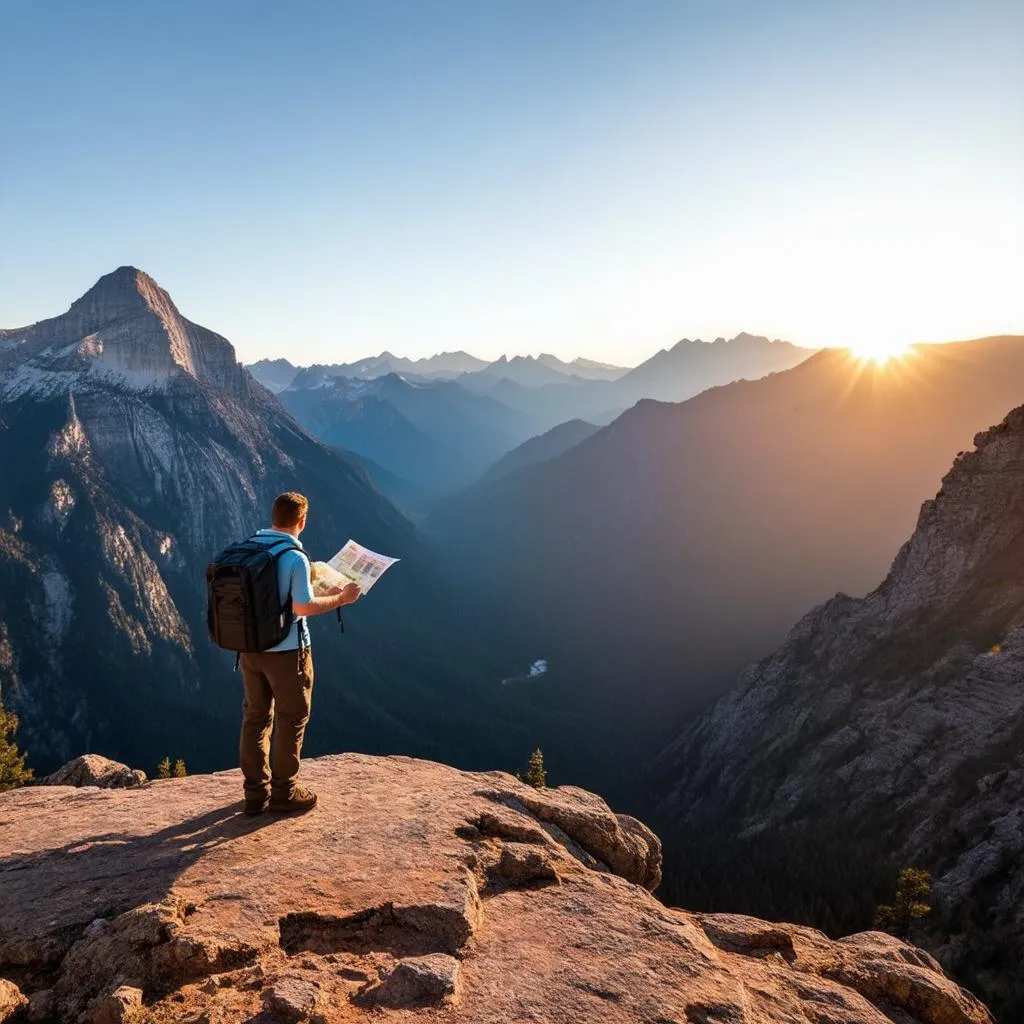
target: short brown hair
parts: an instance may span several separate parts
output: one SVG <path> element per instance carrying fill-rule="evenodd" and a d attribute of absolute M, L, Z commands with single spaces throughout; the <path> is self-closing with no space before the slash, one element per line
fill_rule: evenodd
<path fill-rule="evenodd" d="M 298 492 L 286 492 L 279 495 L 274 501 L 272 509 L 272 526 L 290 528 L 296 526 L 300 520 L 306 516 L 309 505 L 307 498 Z"/>

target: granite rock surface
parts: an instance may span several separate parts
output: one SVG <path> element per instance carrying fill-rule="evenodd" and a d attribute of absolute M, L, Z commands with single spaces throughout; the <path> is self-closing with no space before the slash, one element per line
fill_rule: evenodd
<path fill-rule="evenodd" d="M 699 915 L 667 908 L 650 894 L 660 875 L 660 842 L 640 821 L 613 813 L 598 797 L 570 787 L 536 791 L 502 772 L 470 774 L 424 760 L 345 754 L 305 762 L 303 777 L 321 796 L 316 810 L 301 816 L 243 816 L 236 771 L 155 782 L 133 789 L 30 787 L 0 795 L 0 978 L 23 1014 L 25 998 L 54 1020 L 99 1024 L 108 1020 L 215 1022 L 284 1021 L 607 1022 L 714 1024 L 990 1024 L 988 1010 L 948 979 L 930 956 L 886 935 L 869 933 L 834 942 L 812 929 L 727 915 Z"/>

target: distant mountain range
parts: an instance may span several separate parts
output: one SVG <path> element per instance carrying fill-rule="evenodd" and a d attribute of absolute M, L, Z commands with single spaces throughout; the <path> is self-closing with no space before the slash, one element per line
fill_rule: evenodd
<path fill-rule="evenodd" d="M 1004 1022 L 1024 1020 L 1024 747 L 1024 538 L 1024 407 L 1019 407 L 958 456 L 935 496 L 921 507 L 916 529 L 880 586 L 863 599 L 838 595 L 803 618 L 776 652 L 745 671 L 737 686 L 683 731 L 659 760 L 662 819 L 677 859 L 670 867 L 670 899 L 711 910 L 727 901 L 731 910 L 750 914 L 806 906 L 820 893 L 840 931 L 870 925 L 870 917 L 843 920 L 841 908 L 864 889 L 877 865 L 888 865 L 891 877 L 908 864 L 927 870 L 935 877 L 935 910 L 917 926 L 945 967 L 983 995 Z M 774 872 L 782 849 L 800 850 L 805 871 Z M 939 414 L 953 410 L 936 391 Z"/>
<path fill-rule="evenodd" d="M 710 343 L 683 341 L 632 371 L 584 359 L 564 362 L 551 355 L 505 358 L 451 378 L 455 368 L 473 359 L 464 353 L 446 354 L 427 360 L 401 360 L 389 354 L 347 365 L 315 365 L 300 369 L 280 360 L 255 363 L 250 369 L 318 438 L 366 457 L 407 483 L 425 501 L 473 483 L 491 464 L 521 443 L 573 419 L 605 424 L 638 400 L 653 395 L 683 399 L 709 386 L 787 368 L 808 357 L 810 350 L 743 334 L 734 340 Z M 397 493 L 380 479 L 380 488 L 393 497 Z"/>
<path fill-rule="evenodd" d="M 406 359 L 384 350 L 380 355 L 345 364 L 319 364 L 309 367 L 325 377 L 372 379 L 392 374 L 435 379 L 478 378 L 477 391 L 504 378 L 528 386 L 557 382 L 574 377 L 584 380 L 613 380 L 627 373 L 629 369 L 581 358 L 566 363 L 552 355 L 504 357 L 490 363 L 464 352 L 445 353 L 418 359 Z M 265 359 L 251 364 L 247 367 L 259 381 L 276 393 L 290 386 L 302 369 L 285 359 Z"/>
<path fill-rule="evenodd" d="M 495 763 L 494 708 L 477 682 L 485 656 L 459 612 L 460 596 L 446 588 L 444 567 L 423 547 L 413 527 L 374 487 L 361 460 L 318 442 L 237 363 L 228 340 L 186 319 L 154 280 L 132 267 L 105 276 L 61 316 L 0 335 L 0 591 L 17 597 L 0 608 L 0 695 L 23 719 L 19 738 L 41 773 L 88 750 L 152 769 L 159 757 L 183 757 L 197 770 L 235 764 L 240 693 L 229 655 L 213 648 L 206 636 L 204 567 L 218 549 L 266 524 L 271 500 L 282 489 L 299 489 L 311 498 L 310 528 L 302 539 L 316 556 L 329 557 L 349 536 L 403 560 L 367 601 L 351 608 L 345 638 L 326 616 L 312 625 L 317 655 L 317 709 L 309 733 L 309 750 L 400 750 L 489 766 Z M 529 740 L 522 735 L 513 750 L 525 751 Z"/>
<path fill-rule="evenodd" d="M 476 390 L 485 390 L 502 381 L 510 381 L 521 386 L 533 388 L 549 384 L 589 381 L 610 381 L 621 378 L 629 369 L 578 358 L 570 362 L 565 362 L 550 354 L 542 354 L 536 357 L 526 356 L 502 357 L 483 368 L 458 378 L 461 383 Z"/>
<path fill-rule="evenodd" d="M 534 417 L 546 429 L 572 418 L 605 424 L 645 397 L 674 402 L 686 400 L 706 389 L 741 379 L 754 379 L 795 366 L 813 354 L 813 350 L 742 333 L 729 341 L 720 338 L 713 342 L 683 340 L 620 376 L 584 379 L 581 374 L 552 376 L 550 365 L 508 360 L 508 372 L 494 371 L 493 366 L 479 373 L 459 378 L 460 383 L 491 396 Z"/>
<path fill-rule="evenodd" d="M 395 373 L 424 377 L 450 379 L 487 368 L 488 363 L 464 352 L 443 353 L 430 357 L 413 360 L 395 356 L 386 350 L 378 356 L 368 357 L 349 364 L 320 364 L 313 368 L 325 376 L 370 379 Z M 285 359 L 279 358 L 274 360 L 264 359 L 249 365 L 248 369 L 258 380 L 276 394 L 292 384 L 301 369 Z"/>
<path fill-rule="evenodd" d="M 745 663 L 770 651 L 805 610 L 839 590 L 863 594 L 878 578 L 909 531 L 920 500 L 933 492 L 948 460 L 1024 393 L 1024 338 L 996 338 L 950 345 L 918 346 L 904 367 L 861 366 L 844 351 L 824 350 L 790 371 L 709 390 L 681 405 L 642 401 L 615 422 L 556 457 L 441 501 L 426 524 L 452 563 L 463 567 L 469 589 L 501 583 L 490 599 L 521 659 L 544 656 L 551 667 L 545 682 L 548 699 L 574 708 L 640 748 L 729 684 Z M 616 780 L 587 780 L 608 787 Z"/>
<path fill-rule="evenodd" d="M 447 380 L 411 379 L 395 374 L 367 380 L 325 376 L 320 367 L 299 372 L 291 387 L 279 394 L 279 399 L 308 430 L 328 444 L 359 453 L 410 484 L 421 496 L 432 497 L 461 488 L 475 481 L 495 460 L 538 432 L 538 424 L 525 413 Z M 387 482 L 381 482 L 381 490 L 388 492 Z"/>

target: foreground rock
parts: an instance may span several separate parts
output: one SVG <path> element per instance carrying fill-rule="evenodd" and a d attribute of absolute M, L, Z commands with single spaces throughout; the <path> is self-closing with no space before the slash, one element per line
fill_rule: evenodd
<path fill-rule="evenodd" d="M 55 786 L 93 786 L 101 788 L 135 788 L 146 782 L 148 778 L 144 772 L 95 754 L 85 754 L 69 762 L 52 774 L 42 779 L 39 784 Z"/>
<path fill-rule="evenodd" d="M 472 774 L 412 759 L 341 755 L 307 762 L 303 777 L 321 793 L 318 809 L 302 817 L 242 816 L 237 772 L 157 782 L 135 791 L 30 787 L 0 796 L 0 974 L 21 1014 L 26 996 L 58 1020 L 97 1024 L 109 1020 L 220 1022 L 411 1020 L 505 1024 L 520 1021 L 741 1024 L 990 1024 L 983 1005 L 947 979 L 930 956 L 887 936 L 871 933 L 835 942 L 811 929 L 727 915 L 696 915 L 663 907 L 648 891 L 660 878 L 660 846 L 655 836 L 632 817 L 614 815 L 597 797 L 570 787 L 537 792 L 502 773 Z"/>

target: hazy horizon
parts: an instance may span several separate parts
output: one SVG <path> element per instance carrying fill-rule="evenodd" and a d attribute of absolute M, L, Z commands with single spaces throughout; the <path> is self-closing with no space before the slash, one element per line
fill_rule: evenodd
<path fill-rule="evenodd" d="M 1024 254 L 1024 8 L 1011 2 L 743 2 L 539 3 L 398 2 L 381 6 L 313 2 L 296 7 L 230 0 L 212 7 L 5 0 L 0 6 L 0 127 L 9 151 L 0 171 L 2 325 L 17 327 L 60 313 L 102 274 L 128 262 L 152 274 L 190 317 L 229 337 L 245 362 L 297 352 L 312 362 L 344 362 L 386 349 L 412 358 L 460 348 L 486 359 L 529 351 L 633 366 L 684 337 L 711 339 L 745 330 L 813 348 L 868 340 L 939 341 L 1020 331 L 1024 299 L 1015 279 Z"/>

